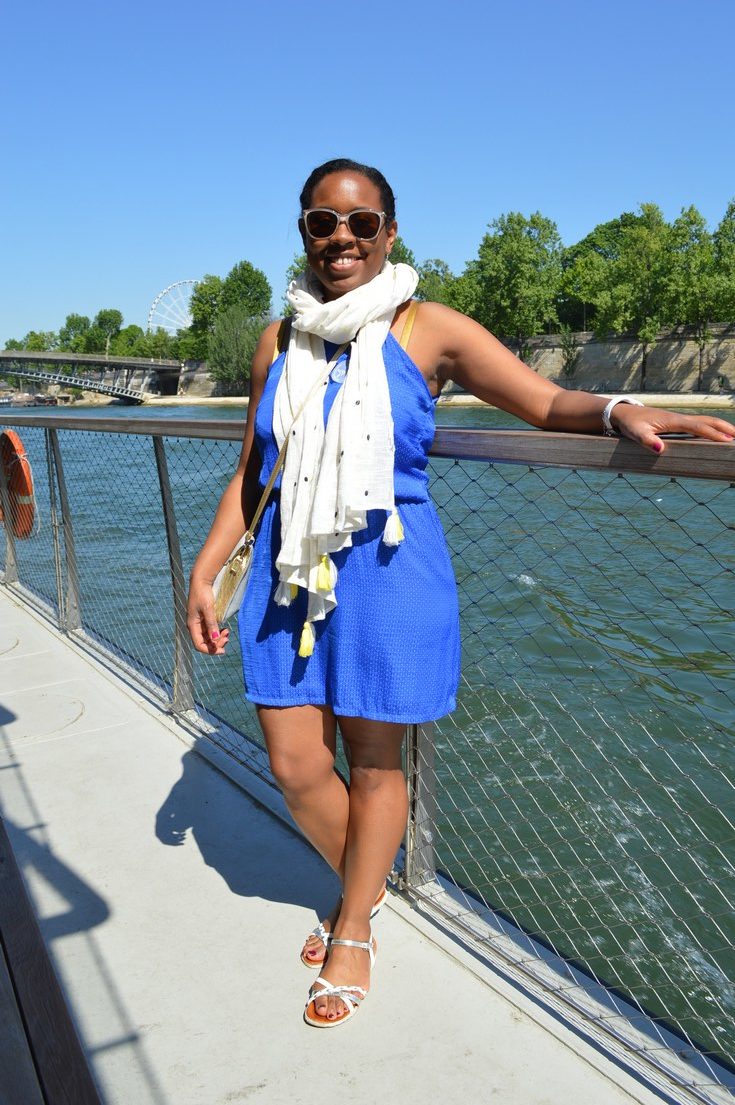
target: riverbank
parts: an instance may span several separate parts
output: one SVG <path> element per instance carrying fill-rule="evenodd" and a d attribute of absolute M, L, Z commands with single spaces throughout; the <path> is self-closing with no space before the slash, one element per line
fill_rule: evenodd
<path fill-rule="evenodd" d="M 735 408 L 735 393 L 692 393 L 676 392 L 674 393 L 630 393 L 630 398 L 638 399 L 648 406 L 672 408 L 690 407 L 727 410 Z M 146 398 L 145 406 L 175 406 L 248 407 L 248 397 L 212 397 L 208 398 L 176 396 Z M 490 405 L 470 394 L 455 392 L 439 398 L 439 406 L 464 407 L 485 407 Z"/>

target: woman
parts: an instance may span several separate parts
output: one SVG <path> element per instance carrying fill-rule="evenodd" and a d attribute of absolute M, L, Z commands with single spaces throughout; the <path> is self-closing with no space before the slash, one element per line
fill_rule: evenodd
<path fill-rule="evenodd" d="M 251 518 L 284 438 L 290 438 L 280 488 L 272 496 L 261 521 L 250 582 L 239 616 L 247 696 L 256 704 L 273 771 L 296 823 L 342 880 L 342 899 L 306 940 L 301 962 L 322 969 L 308 996 L 304 1019 L 317 1027 L 335 1027 L 351 1017 L 368 991 L 375 948 L 370 922 L 385 897 L 385 883 L 406 827 L 407 795 L 401 768 L 401 747 L 405 724 L 435 719 L 452 710 L 460 668 L 456 592 L 443 536 L 426 490 L 426 457 L 433 431 L 433 403 L 447 380 L 542 429 L 589 433 L 618 432 L 658 454 L 667 448 L 658 434 L 683 431 L 716 441 L 733 441 L 735 427 L 717 418 L 683 415 L 558 387 L 529 369 L 481 326 L 441 304 L 412 302 L 417 277 L 411 268 L 387 262 L 397 231 L 393 192 L 377 169 L 340 159 L 315 169 L 302 190 L 300 228 L 309 268 L 288 290 L 294 313 L 288 339 L 277 349 L 282 326 L 274 322 L 261 337 L 252 365 L 250 404 L 240 460 L 191 574 L 188 621 L 194 647 L 213 656 L 225 652 L 229 630 L 220 630 L 213 613 L 212 581 Z M 350 761 L 349 788 L 334 769 L 338 723 Z M 348 354 L 338 347 L 353 340 Z"/>

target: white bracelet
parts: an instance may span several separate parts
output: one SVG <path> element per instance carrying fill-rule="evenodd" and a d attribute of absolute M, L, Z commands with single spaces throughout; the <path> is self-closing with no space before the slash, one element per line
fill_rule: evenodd
<path fill-rule="evenodd" d="M 613 408 L 619 403 L 625 403 L 638 406 L 645 406 L 642 402 L 627 396 L 615 396 L 610 398 L 602 413 L 603 430 L 604 436 L 618 436 L 617 431 L 613 428 L 610 417 Z"/>

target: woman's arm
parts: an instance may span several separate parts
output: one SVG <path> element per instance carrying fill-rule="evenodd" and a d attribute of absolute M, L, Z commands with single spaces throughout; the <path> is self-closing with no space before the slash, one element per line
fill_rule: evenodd
<path fill-rule="evenodd" d="M 258 500 L 258 478 L 261 461 L 257 450 L 254 446 L 254 427 L 255 415 L 272 359 L 273 351 L 280 323 L 276 322 L 267 327 L 260 339 L 252 361 L 250 395 L 241 453 L 236 470 L 221 498 L 208 535 L 191 571 L 187 614 L 187 623 L 194 647 L 201 652 L 213 655 L 224 653 L 230 630 L 220 631 L 214 613 L 212 583 L 253 516 Z"/>
<path fill-rule="evenodd" d="M 411 349 L 426 364 L 437 364 L 436 374 L 441 382 L 451 379 L 476 396 L 542 429 L 583 433 L 603 433 L 602 414 L 608 398 L 581 391 L 569 391 L 540 376 L 516 357 L 490 333 L 476 322 L 441 304 L 423 303 L 417 315 Z M 684 432 L 721 442 L 732 441 L 735 436 L 735 425 L 719 418 L 686 415 L 651 407 L 639 407 L 621 403 L 614 407 L 610 420 L 615 429 L 657 453 L 662 452 L 666 445 L 656 436 L 661 433 Z"/>

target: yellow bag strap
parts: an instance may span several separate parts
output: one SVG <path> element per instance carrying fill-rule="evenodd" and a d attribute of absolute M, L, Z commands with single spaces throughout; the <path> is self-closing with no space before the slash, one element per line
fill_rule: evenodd
<path fill-rule="evenodd" d="M 284 317 L 281 321 L 276 337 L 271 363 L 274 363 L 287 344 L 288 338 L 290 334 L 291 321 L 290 317 Z"/>
<path fill-rule="evenodd" d="M 416 315 L 419 304 L 417 300 L 412 300 L 408 310 L 406 316 L 399 340 L 400 345 L 406 352 L 408 346 Z"/>

